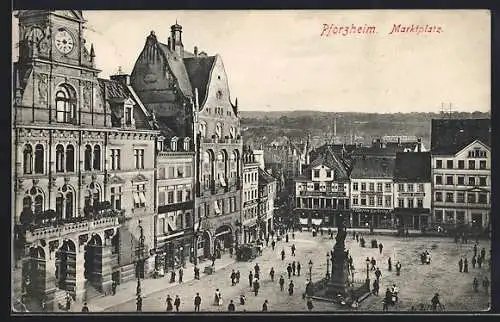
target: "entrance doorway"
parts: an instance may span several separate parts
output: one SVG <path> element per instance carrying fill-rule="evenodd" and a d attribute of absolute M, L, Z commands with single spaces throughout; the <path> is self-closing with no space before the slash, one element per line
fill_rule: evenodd
<path fill-rule="evenodd" d="M 84 261 L 84 277 L 91 285 L 95 287 L 99 290 L 101 289 L 102 275 L 102 241 L 99 235 L 94 234 L 89 241 L 85 246 Z"/>
<path fill-rule="evenodd" d="M 29 297 L 33 298 L 42 299 L 45 288 L 46 262 L 44 249 L 39 246 L 37 247 L 31 247 L 29 250 L 29 258 L 25 261 L 24 266 L 23 273 L 23 288 Z"/>
<path fill-rule="evenodd" d="M 67 239 L 63 241 L 63 242 L 61 247 L 57 250 L 55 254 L 56 261 L 56 277 L 57 287 L 62 290 L 66 290 L 67 291 L 74 296 L 76 296 L 76 248 L 74 242 L 71 240 Z"/>

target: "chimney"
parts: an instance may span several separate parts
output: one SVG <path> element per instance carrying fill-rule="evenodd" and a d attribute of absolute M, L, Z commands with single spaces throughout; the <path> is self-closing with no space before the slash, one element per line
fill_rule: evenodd
<path fill-rule="evenodd" d="M 198 55 L 198 47 L 196 46 L 194 46 L 194 56 L 197 57 Z"/>
<path fill-rule="evenodd" d="M 176 52 L 181 58 L 183 58 L 183 54 L 182 33 L 182 26 L 177 23 L 177 20 L 175 24 L 171 26 L 171 50 Z"/>

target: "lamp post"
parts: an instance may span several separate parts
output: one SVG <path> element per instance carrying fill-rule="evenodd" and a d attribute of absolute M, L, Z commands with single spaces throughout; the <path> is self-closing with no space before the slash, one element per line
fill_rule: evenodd
<path fill-rule="evenodd" d="M 330 260 L 330 254 L 331 253 L 327 252 L 327 263 L 326 278 L 328 281 L 330 278 L 330 266 L 329 268 Z"/>
<path fill-rule="evenodd" d="M 366 272 L 367 274 L 366 279 L 366 283 L 369 288 L 370 283 L 369 274 L 369 267 L 370 261 L 368 258 L 366 261 Z"/>
<path fill-rule="evenodd" d="M 312 284 L 312 271 L 313 263 L 311 259 L 308 264 L 309 266 L 309 279 Z"/>
<path fill-rule="evenodd" d="M 137 258 L 136 265 L 137 282 L 136 293 L 137 297 L 141 297 L 141 284 L 140 280 L 141 274 L 141 269 L 145 269 L 140 265 L 143 263 L 144 259 L 143 260 L 144 252 L 144 243 L 145 239 L 142 225 L 141 224 L 141 220 L 138 221 L 139 225 L 140 235 L 139 240 L 139 244 L 136 251 Z"/>

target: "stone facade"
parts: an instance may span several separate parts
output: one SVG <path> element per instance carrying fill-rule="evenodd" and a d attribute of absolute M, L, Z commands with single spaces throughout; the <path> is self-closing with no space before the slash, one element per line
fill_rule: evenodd
<path fill-rule="evenodd" d="M 259 212 L 258 202 L 259 198 L 258 194 L 259 164 L 253 152 L 249 147 L 243 152 L 243 199 L 242 216 L 241 220 L 243 233 L 241 237 L 243 243 L 249 243 L 257 240 L 259 236 L 258 229 L 257 220 Z"/>
<path fill-rule="evenodd" d="M 43 298 L 49 310 L 57 308 L 56 304 L 67 292 L 77 298 L 86 298 L 97 292 L 108 292 L 113 278 L 120 282 L 120 268 L 137 261 L 133 248 L 139 238 L 137 227 L 140 218 L 145 240 L 145 253 L 153 247 L 154 181 L 154 149 L 157 132 L 152 129 L 147 112 L 135 98 L 132 89 L 128 85 L 115 80 L 102 80 L 97 78 L 99 71 L 94 65 L 95 50 L 86 48 L 82 32 L 85 21 L 79 10 L 53 11 L 22 10 L 18 13 L 20 38 L 19 61 L 14 64 L 13 149 L 15 189 L 13 211 L 15 227 L 14 298 L 23 294 L 38 304 Z M 117 124 L 116 109 L 121 110 L 130 122 Z M 125 157 L 141 150 L 135 159 Z M 119 93 L 106 91 L 111 88 L 120 89 Z M 140 198 L 138 203 L 134 203 L 134 197 Z"/>

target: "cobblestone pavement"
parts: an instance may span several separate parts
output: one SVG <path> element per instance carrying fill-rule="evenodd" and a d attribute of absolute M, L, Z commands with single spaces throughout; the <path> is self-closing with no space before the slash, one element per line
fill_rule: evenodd
<path fill-rule="evenodd" d="M 263 255 L 250 262 L 237 262 L 227 257 L 216 263 L 216 272 L 212 275 L 201 274 L 201 280 L 192 280 L 192 267 L 186 268 L 184 284 L 168 284 L 168 278 L 143 281 L 143 312 L 165 312 L 165 301 L 167 294 L 174 298 L 177 294 L 181 299 L 180 311 L 194 311 L 193 298 L 198 291 L 202 299 L 201 312 L 226 311 L 230 300 L 234 301 L 237 311 L 260 311 L 265 299 L 269 301 L 269 311 L 306 311 L 305 301 L 302 297 L 309 274 L 308 263 L 311 259 L 313 263 L 312 276 L 315 281 L 323 278 L 326 272 L 326 254 L 333 247 L 334 241 L 325 236 L 312 237 L 310 232 L 295 233 L 295 239 L 290 238 L 289 244 L 281 240 L 273 252 L 270 247 L 264 249 Z M 458 273 L 458 263 L 459 256 L 467 256 L 470 263 L 473 251 L 473 244 L 458 245 L 448 238 L 411 237 L 407 238 L 375 235 L 365 237 L 368 245 L 371 238 L 375 238 L 385 246 L 381 255 L 378 249 L 360 247 L 349 232 L 346 247 L 354 259 L 355 273 L 354 279 L 362 281 L 366 278 L 366 257 L 374 257 L 382 272 L 380 291 L 380 296 L 371 296 L 360 305 L 358 311 L 382 311 L 382 295 L 387 287 L 397 283 L 400 290 L 399 302 L 394 307 L 390 307 L 390 311 L 408 311 L 411 307 L 420 303 L 429 304 L 434 293 L 438 292 L 447 311 L 478 311 L 487 310 L 489 306 L 489 295 L 482 288 L 477 294 L 472 291 L 472 281 L 475 275 L 481 280 L 485 275 L 491 280 L 487 264 L 480 269 L 469 267 L 469 273 Z M 135 311 L 135 283 L 131 283 L 120 290 L 115 297 L 109 296 L 89 303 L 90 311 L 125 312 Z M 295 260 L 301 263 L 301 276 L 291 276 L 295 286 L 294 295 L 289 296 L 286 290 L 289 283 L 285 265 Z M 248 274 L 253 268 L 257 262 L 261 269 L 261 286 L 258 296 L 254 295 L 248 283 Z M 342 310 L 336 304 L 314 300 L 314 311 L 337 311 Z M 430 265 L 420 265 L 419 253 L 427 249 L 431 252 L 432 260 Z M 235 286 L 231 286 L 230 274 L 232 269 L 241 271 L 241 282 Z M 222 306 L 213 306 L 213 299 L 216 288 L 221 290 L 223 301 Z M 282 274 L 285 278 L 285 290 L 281 293 L 277 281 Z M 393 265 L 399 260 L 402 265 L 401 275 L 397 276 Z M 276 272 L 275 281 L 271 282 L 268 272 L 272 266 Z M 478 247 L 485 247 L 488 259 L 490 244 L 482 240 Z M 388 256 L 392 257 L 393 271 L 388 273 L 387 262 Z M 240 294 L 245 294 L 247 301 L 243 307 L 239 303 Z M 290 248 L 293 243 L 297 246 L 296 256 L 292 258 Z M 281 262 L 280 253 L 283 248 L 286 252 L 286 258 Z M 373 281 L 374 275 L 372 270 L 369 274 Z M 200 265 L 202 270 L 209 262 Z M 127 295 L 121 295 L 124 291 Z"/>

